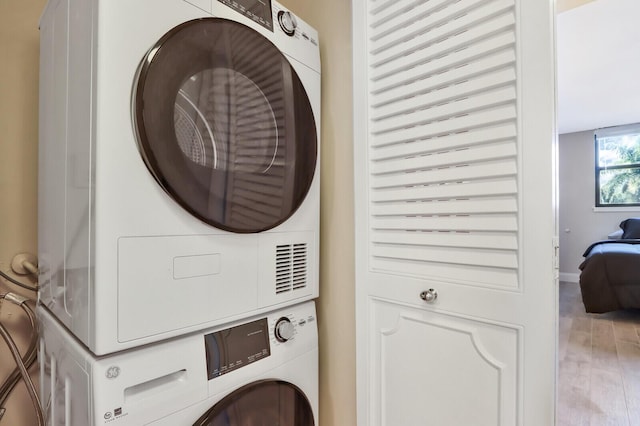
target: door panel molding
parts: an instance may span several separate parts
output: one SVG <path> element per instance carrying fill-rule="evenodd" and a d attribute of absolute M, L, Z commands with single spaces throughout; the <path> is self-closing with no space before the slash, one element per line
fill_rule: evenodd
<path fill-rule="evenodd" d="M 518 366 L 521 362 L 521 327 L 470 318 L 455 314 L 438 312 L 411 307 L 403 307 L 399 309 L 396 302 L 371 299 L 370 306 L 376 320 L 371 330 L 369 353 L 373 353 L 373 379 L 371 386 L 372 400 L 370 418 L 375 419 L 371 425 L 412 424 L 451 424 L 506 425 L 516 424 L 517 410 L 522 393 L 522 389 Z M 414 388 L 426 394 L 422 398 L 432 393 L 438 397 L 447 396 L 448 403 L 439 402 L 437 406 L 430 407 L 428 417 L 423 414 L 423 406 L 413 408 L 403 396 L 415 392 Z M 452 383 L 462 383 L 473 374 L 474 386 L 455 386 L 451 388 L 426 390 L 421 387 L 434 378 L 450 379 Z M 458 411 L 460 406 L 465 406 L 464 413 L 457 413 L 452 419 L 449 414 Z M 438 347 L 431 347 L 431 342 L 438 342 Z M 482 395 L 478 395 L 477 388 L 483 389 Z M 480 411 L 486 416 L 477 416 Z"/>

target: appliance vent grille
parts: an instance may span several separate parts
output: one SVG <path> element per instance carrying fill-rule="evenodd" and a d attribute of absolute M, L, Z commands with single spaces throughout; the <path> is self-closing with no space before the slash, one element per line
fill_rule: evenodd
<path fill-rule="evenodd" d="M 277 295 L 283 293 L 304 288 L 307 286 L 307 262 L 308 252 L 306 243 L 279 245 L 276 248 L 276 285 L 275 290 Z"/>

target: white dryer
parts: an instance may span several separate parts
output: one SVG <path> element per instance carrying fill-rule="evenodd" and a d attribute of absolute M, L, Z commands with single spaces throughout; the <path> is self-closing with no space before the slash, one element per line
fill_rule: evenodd
<path fill-rule="evenodd" d="M 40 352 L 40 393 L 48 424 L 52 426 L 75 425 L 134 425 L 175 426 L 179 425 L 216 426 L 274 425 L 287 426 L 313 426 L 318 424 L 318 351 L 316 318 L 314 301 L 190 335 L 102 357 L 95 357 L 56 320 L 45 308 L 39 307 L 38 316 L 42 330 Z"/>
<path fill-rule="evenodd" d="M 40 301 L 98 356 L 167 338 L 318 297 L 320 68 L 317 32 L 273 0 L 49 0 L 41 20 L 41 42 L 39 214 Z"/>

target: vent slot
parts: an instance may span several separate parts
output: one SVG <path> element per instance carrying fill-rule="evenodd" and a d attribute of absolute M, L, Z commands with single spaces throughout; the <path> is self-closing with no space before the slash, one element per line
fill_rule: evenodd
<path fill-rule="evenodd" d="M 287 292 L 304 288 L 307 286 L 308 258 L 308 251 L 306 242 L 297 244 L 279 245 L 276 248 L 276 271 L 275 288 L 276 294 L 286 293 Z"/>

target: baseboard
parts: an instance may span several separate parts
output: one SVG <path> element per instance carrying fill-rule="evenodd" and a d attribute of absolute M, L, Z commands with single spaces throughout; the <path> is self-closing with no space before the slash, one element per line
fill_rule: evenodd
<path fill-rule="evenodd" d="M 563 282 L 578 283 L 579 283 L 579 274 L 575 273 L 559 273 L 559 280 Z"/>

